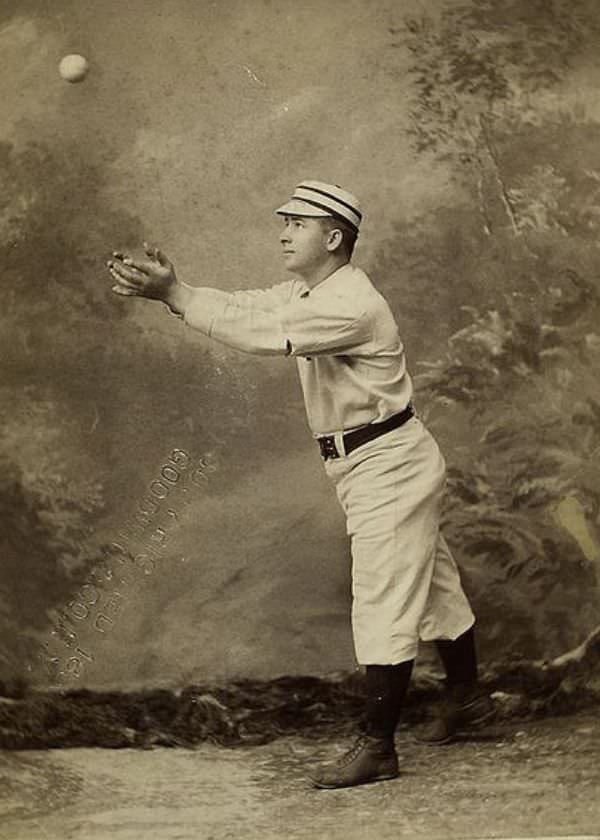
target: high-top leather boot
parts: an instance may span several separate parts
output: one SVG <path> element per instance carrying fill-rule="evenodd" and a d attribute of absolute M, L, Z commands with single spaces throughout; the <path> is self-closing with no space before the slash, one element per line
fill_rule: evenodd
<path fill-rule="evenodd" d="M 367 692 L 366 715 L 367 720 L 366 731 L 341 758 L 323 765 L 311 774 L 310 778 L 315 787 L 326 789 L 346 787 L 395 778 L 398 774 L 398 760 L 394 743 L 394 734 L 410 679 L 413 661 L 388 666 L 366 665 L 366 686 Z"/>
<path fill-rule="evenodd" d="M 473 626 L 455 640 L 437 640 L 436 645 L 446 673 L 446 697 L 437 710 L 437 715 L 433 721 L 415 731 L 414 736 L 418 742 L 434 745 L 449 743 L 457 732 L 471 729 L 489 722 L 495 715 L 494 703 L 478 682 L 477 675 L 477 659 Z"/>
<path fill-rule="evenodd" d="M 445 700 L 439 707 L 433 720 L 414 731 L 414 737 L 418 742 L 430 745 L 440 745 L 450 743 L 456 734 L 462 731 L 469 731 L 490 722 L 495 716 L 495 708 L 492 700 L 477 682 L 470 685 L 459 685 L 448 688 Z"/>
<path fill-rule="evenodd" d="M 311 780 L 316 787 L 324 789 L 332 789 L 353 786 L 371 782 L 387 780 L 397 777 L 399 771 L 397 754 L 395 748 L 393 736 L 380 737 L 365 734 L 358 737 L 353 746 L 338 760 L 322 766 L 310 776 Z"/>

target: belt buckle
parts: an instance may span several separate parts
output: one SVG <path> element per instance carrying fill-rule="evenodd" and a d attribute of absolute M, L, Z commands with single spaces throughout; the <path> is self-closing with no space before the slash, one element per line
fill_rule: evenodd
<path fill-rule="evenodd" d="M 318 438 L 318 441 L 320 449 L 320 453 L 323 460 L 336 459 L 340 457 L 336 446 L 334 437 L 331 436 Z"/>

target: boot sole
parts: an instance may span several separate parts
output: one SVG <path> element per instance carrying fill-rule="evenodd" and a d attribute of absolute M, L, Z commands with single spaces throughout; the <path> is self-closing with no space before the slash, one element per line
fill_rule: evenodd
<path fill-rule="evenodd" d="M 417 743 L 427 746 L 442 746 L 452 743 L 457 735 L 467 734 L 472 734 L 472 731 L 479 728 L 492 721 L 496 715 L 496 710 L 493 708 L 476 718 L 470 721 L 466 724 L 458 727 L 444 739 L 430 740 L 420 739 L 417 734 L 412 734 L 412 740 Z"/>
<path fill-rule="evenodd" d="M 391 774 L 382 774 L 359 782 L 343 784 L 327 784 L 319 782 L 309 777 L 310 781 L 315 788 L 327 790 L 339 789 L 364 785 L 383 781 L 392 780 L 398 778 L 399 772 Z"/>

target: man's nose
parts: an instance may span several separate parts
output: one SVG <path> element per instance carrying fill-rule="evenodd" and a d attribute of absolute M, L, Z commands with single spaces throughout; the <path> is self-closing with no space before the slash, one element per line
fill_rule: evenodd
<path fill-rule="evenodd" d="M 282 244 L 289 243 L 290 239 L 289 230 L 286 226 L 282 231 L 280 235 L 280 241 Z"/>

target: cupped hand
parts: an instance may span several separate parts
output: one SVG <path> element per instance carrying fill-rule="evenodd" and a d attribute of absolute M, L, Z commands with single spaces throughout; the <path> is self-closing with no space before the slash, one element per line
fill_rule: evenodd
<path fill-rule="evenodd" d="M 165 301 L 170 297 L 173 287 L 178 283 L 173 265 L 163 252 L 158 248 L 144 243 L 144 249 L 148 259 L 135 259 L 120 252 L 113 252 L 113 258 L 107 264 L 111 277 L 117 282 L 111 289 L 117 294 L 127 296 L 136 296 Z"/>

